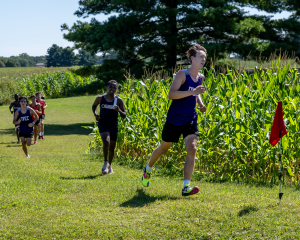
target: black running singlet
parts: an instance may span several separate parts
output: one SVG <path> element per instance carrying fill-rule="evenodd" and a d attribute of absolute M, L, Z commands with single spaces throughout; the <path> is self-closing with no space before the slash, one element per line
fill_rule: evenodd
<path fill-rule="evenodd" d="M 106 95 L 103 95 L 101 100 L 100 111 L 100 118 L 101 118 L 99 122 L 100 124 L 102 123 L 108 125 L 118 125 L 118 112 L 112 107 L 116 105 L 117 105 L 117 101 L 118 97 L 116 96 L 115 95 L 114 101 L 110 102 L 106 101 L 105 96 Z"/>

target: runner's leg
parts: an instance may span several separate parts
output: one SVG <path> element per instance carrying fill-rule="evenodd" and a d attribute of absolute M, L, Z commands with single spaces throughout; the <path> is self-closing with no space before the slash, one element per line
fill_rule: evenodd
<path fill-rule="evenodd" d="M 166 153 L 167 153 L 168 150 L 171 146 L 172 142 L 166 142 L 162 140 L 160 145 L 153 151 L 148 164 L 150 168 L 151 166 L 152 168 L 155 163 L 156 163 L 160 156 L 161 156 Z"/>
<path fill-rule="evenodd" d="M 111 165 L 114 155 L 114 151 L 116 146 L 116 141 L 114 141 L 110 140 L 109 147 L 109 155 L 108 160 L 109 158 L 109 164 Z"/>
<path fill-rule="evenodd" d="M 32 138 L 27 138 L 26 141 L 27 146 L 30 146 L 32 141 Z"/>
<path fill-rule="evenodd" d="M 26 145 L 26 141 L 24 137 L 21 137 L 22 147 L 23 150 L 26 156 L 28 155 L 28 153 Z"/>
<path fill-rule="evenodd" d="M 108 132 L 104 132 L 100 133 L 102 139 L 103 145 L 103 149 L 104 161 L 107 161 L 108 159 L 108 153 L 110 142 L 110 133 Z"/>
<path fill-rule="evenodd" d="M 37 136 L 37 132 L 38 126 L 36 125 L 34 125 L 34 140 L 36 143 Z"/>
<path fill-rule="evenodd" d="M 187 152 L 186 159 L 184 167 L 184 179 L 187 180 L 191 180 L 191 179 L 193 172 L 195 163 L 195 159 L 197 147 L 197 143 L 198 139 L 197 135 L 191 134 L 193 135 L 189 135 L 184 139 L 186 147 Z"/>

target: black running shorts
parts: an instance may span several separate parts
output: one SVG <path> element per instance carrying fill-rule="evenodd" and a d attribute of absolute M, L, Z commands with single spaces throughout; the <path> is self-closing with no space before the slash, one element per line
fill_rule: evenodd
<path fill-rule="evenodd" d="M 21 132 L 19 133 L 19 137 L 29 138 L 33 138 L 33 133 L 26 134 Z"/>
<path fill-rule="evenodd" d="M 118 133 L 118 125 L 110 125 L 98 122 L 98 126 L 99 130 L 100 133 L 107 132 L 111 133 L 110 134 L 110 140 L 113 141 L 117 141 Z"/>
<path fill-rule="evenodd" d="M 40 119 L 38 119 L 35 123 L 36 126 L 38 126 L 40 122 Z"/>
<path fill-rule="evenodd" d="M 43 114 L 39 116 L 39 119 L 45 119 L 45 114 Z"/>
<path fill-rule="evenodd" d="M 197 123 L 186 123 L 180 126 L 175 125 L 167 121 L 166 122 L 163 128 L 162 136 L 162 140 L 166 142 L 178 142 L 179 139 L 182 133 L 183 137 L 183 139 L 187 136 L 193 134 L 199 136 L 199 132 L 198 130 Z"/>

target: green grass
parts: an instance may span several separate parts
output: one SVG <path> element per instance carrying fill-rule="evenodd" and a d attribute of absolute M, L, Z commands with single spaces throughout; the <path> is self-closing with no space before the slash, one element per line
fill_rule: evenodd
<path fill-rule="evenodd" d="M 143 188 L 140 183 L 141 171 L 114 164 L 114 174 L 102 176 L 101 172 L 102 162 L 96 158 L 84 154 L 91 136 L 86 135 L 90 132 L 80 126 L 91 126 L 94 119 L 91 109 L 95 96 L 49 99 L 46 111 L 45 130 L 45 138 L 29 148 L 30 159 L 26 159 L 20 145 L 16 143 L 12 122 L 12 116 L 5 105 L 0 108 L 0 239 L 157 239 L 300 239 L 300 193 L 295 188 L 283 187 L 284 194 L 282 203 L 278 206 L 278 186 L 273 187 L 223 183 L 192 182 L 200 187 L 200 194 L 187 198 L 181 198 L 182 178 L 170 178 L 153 174 L 150 188 Z"/>

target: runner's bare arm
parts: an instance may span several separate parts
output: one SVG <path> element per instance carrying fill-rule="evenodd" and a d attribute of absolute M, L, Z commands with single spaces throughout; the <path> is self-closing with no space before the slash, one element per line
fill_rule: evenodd
<path fill-rule="evenodd" d="M 30 108 L 29 107 L 30 111 L 30 114 L 33 115 L 34 115 L 35 120 L 31 123 L 28 124 L 28 127 L 33 127 L 33 126 L 37 120 L 38 118 L 38 116 L 34 109 Z"/>
<path fill-rule="evenodd" d="M 168 96 L 170 100 L 184 98 L 192 95 L 199 94 L 203 93 L 205 89 L 203 85 L 202 87 L 201 85 L 192 90 L 188 91 L 178 91 L 180 87 L 184 82 L 186 78 L 186 75 L 184 71 L 179 71 L 176 75 L 173 82 L 172 83 L 169 91 L 169 95 Z"/>
<path fill-rule="evenodd" d="M 13 113 L 14 112 L 10 109 L 13 107 L 13 103 L 11 103 L 9 107 L 9 109 L 11 113 L 12 115 Z"/>
<path fill-rule="evenodd" d="M 126 117 L 125 107 L 123 102 L 121 98 L 118 98 L 117 105 L 114 106 L 114 109 L 119 112 L 121 117 L 123 118 L 127 118 Z"/>
<path fill-rule="evenodd" d="M 38 111 L 35 112 L 40 115 L 42 114 L 42 110 L 40 104 L 37 104 Z"/>
<path fill-rule="evenodd" d="M 198 105 L 200 106 L 200 110 L 201 112 L 205 112 L 206 111 L 206 107 L 203 102 L 201 98 L 201 96 L 199 93 L 197 100 Z"/>
<path fill-rule="evenodd" d="M 21 119 L 20 118 L 17 122 L 18 115 L 19 117 L 19 113 L 20 112 L 16 111 L 14 117 L 13 124 L 15 124 L 16 125 L 21 123 Z"/>
<path fill-rule="evenodd" d="M 92 110 L 94 115 L 95 116 L 97 121 L 99 121 L 101 119 L 99 115 L 97 115 L 96 109 L 97 111 L 97 106 L 101 104 L 101 102 L 102 96 L 98 96 L 98 98 L 97 96 L 92 106 Z"/>
<path fill-rule="evenodd" d="M 44 109 L 47 108 L 46 100 L 44 100 Z"/>

